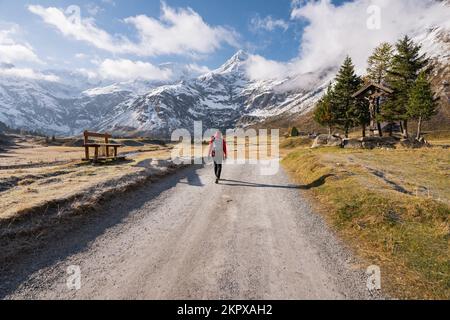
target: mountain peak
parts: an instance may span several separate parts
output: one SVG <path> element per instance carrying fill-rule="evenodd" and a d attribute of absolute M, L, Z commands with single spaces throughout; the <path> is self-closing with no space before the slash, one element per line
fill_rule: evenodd
<path fill-rule="evenodd" d="M 242 50 L 240 50 L 232 56 L 225 64 L 220 67 L 217 71 L 221 73 L 226 72 L 234 71 L 238 69 L 247 61 L 249 57 L 248 53 Z"/>
<path fill-rule="evenodd" d="M 229 61 L 237 61 L 242 62 L 246 61 L 249 57 L 248 53 L 243 50 L 238 50 Z"/>

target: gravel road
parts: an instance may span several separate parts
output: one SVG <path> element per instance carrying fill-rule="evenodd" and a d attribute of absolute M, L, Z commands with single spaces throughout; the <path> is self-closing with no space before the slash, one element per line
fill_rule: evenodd
<path fill-rule="evenodd" d="M 301 193 L 305 187 L 294 185 L 283 171 L 274 176 L 261 176 L 257 165 L 225 165 L 223 178 L 227 179 L 219 185 L 214 184 L 212 166 L 187 168 L 157 183 L 147 185 L 109 202 L 100 212 L 54 237 L 51 242 L 22 259 L 19 265 L 0 273 L 0 298 L 9 299 L 368 299 L 372 298 L 366 289 L 365 266 L 358 263 L 325 224 L 319 215 L 315 214 Z M 81 273 L 81 290 L 69 289 L 66 284 L 68 266 L 78 266 Z"/>

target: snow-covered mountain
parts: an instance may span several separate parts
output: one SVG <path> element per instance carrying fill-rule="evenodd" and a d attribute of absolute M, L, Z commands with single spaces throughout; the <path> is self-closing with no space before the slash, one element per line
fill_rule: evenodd
<path fill-rule="evenodd" d="M 432 83 L 434 91 L 440 99 L 440 107 L 439 114 L 429 124 L 431 128 L 438 129 L 448 129 L 450 125 L 450 19 L 442 25 L 431 28 L 424 33 L 415 37 L 414 40 L 422 44 L 422 53 L 426 54 L 431 59 L 432 71 Z M 450 6 L 450 0 L 440 1 L 445 5 Z"/>
<path fill-rule="evenodd" d="M 57 82 L 44 79 L 36 79 L 5 75 L 0 75 L 0 121 L 10 127 L 36 131 L 48 134 L 69 135 L 76 135 L 86 128 L 90 128 L 107 117 L 111 117 L 111 113 L 117 105 L 136 98 L 154 88 L 162 85 L 165 83 L 141 80 L 113 83 L 90 79 L 82 73 L 62 70 L 49 70 L 45 72 L 57 78 Z M 2 68 L 15 68 L 11 65 L 1 65 Z"/>
<path fill-rule="evenodd" d="M 191 78 L 192 70 L 171 64 L 163 66 L 177 71 L 178 81 L 171 84 L 146 81 L 134 81 L 110 84 L 99 82 L 94 82 L 80 73 L 52 70 L 47 73 L 57 76 L 60 81 L 37 80 L 0 76 L 0 121 L 11 127 L 43 132 L 48 134 L 77 135 L 85 129 L 104 130 L 126 135 L 146 135 L 166 137 L 175 129 L 180 128 L 193 129 L 193 121 L 203 121 L 205 128 L 225 128 L 234 127 L 237 123 L 245 125 L 288 112 L 301 112 L 311 107 L 320 95 L 330 78 L 320 78 L 315 91 L 304 91 L 284 92 L 281 88 L 290 81 L 301 81 L 301 79 L 286 79 L 282 81 L 251 81 L 246 74 L 247 53 L 240 51 L 221 67 L 196 78 Z"/>
<path fill-rule="evenodd" d="M 48 134 L 75 135 L 87 129 L 108 131 L 124 135 L 147 135 L 155 137 L 168 137 L 173 130 L 181 128 L 193 130 L 193 121 L 202 121 L 205 128 L 217 128 L 224 129 L 232 127 L 253 125 L 272 119 L 291 119 L 311 111 L 316 101 L 320 98 L 333 77 L 335 70 L 326 70 L 316 74 L 304 74 L 296 77 L 279 80 L 256 81 L 249 78 L 246 71 L 249 57 L 247 53 L 239 51 L 221 67 L 197 77 L 192 74 L 199 71 L 195 66 L 182 66 L 174 64 L 167 64 L 159 67 L 171 69 L 176 79 L 170 83 L 161 83 L 141 80 L 117 83 L 110 83 L 91 79 L 79 72 L 61 71 L 54 70 L 47 73 L 58 77 L 59 81 L 50 81 L 46 79 L 27 79 L 4 75 L 0 76 L 0 121 L 12 128 L 21 128 L 43 132 Z M 422 44 L 424 53 L 431 57 L 434 65 L 433 85 L 447 109 L 450 104 L 449 93 L 450 69 L 450 22 L 444 25 L 429 29 L 415 35 L 414 40 Z M 293 87 L 301 87 L 304 89 L 286 90 Z M 4 65 L 0 68 L 10 68 L 14 67 Z"/>
<path fill-rule="evenodd" d="M 239 51 L 221 67 L 195 79 L 187 80 L 176 84 L 163 86 L 154 89 L 134 100 L 123 103 L 117 106 L 111 116 L 94 128 L 100 130 L 110 130 L 121 134 L 144 135 L 167 137 L 175 129 L 183 128 L 192 131 L 194 121 L 202 121 L 205 128 L 232 128 L 239 124 L 244 126 L 253 123 L 259 122 L 271 117 L 290 112 L 303 112 L 311 108 L 320 96 L 330 79 L 326 74 L 317 77 L 316 90 L 312 91 L 299 90 L 288 92 L 282 90 L 283 85 L 290 81 L 301 81 L 301 79 L 285 79 L 281 81 L 251 81 L 247 75 L 246 66 L 249 56 L 243 51 Z"/>

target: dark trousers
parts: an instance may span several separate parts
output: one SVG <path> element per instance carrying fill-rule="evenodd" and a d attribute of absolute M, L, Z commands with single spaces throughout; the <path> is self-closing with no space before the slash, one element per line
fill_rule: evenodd
<path fill-rule="evenodd" d="M 219 179 L 220 179 L 222 171 L 222 164 L 217 164 L 219 163 L 214 162 L 214 168 L 215 174 L 218 180 Z"/>

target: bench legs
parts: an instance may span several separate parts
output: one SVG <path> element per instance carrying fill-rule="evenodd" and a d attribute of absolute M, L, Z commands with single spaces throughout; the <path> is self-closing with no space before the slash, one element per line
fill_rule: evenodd
<path fill-rule="evenodd" d="M 92 160 L 94 162 L 98 162 L 100 157 L 99 150 L 100 147 L 96 146 L 97 147 L 92 146 L 90 147 L 85 147 L 85 159 L 86 161 L 90 161 L 90 148 L 94 148 L 94 156 Z M 111 151 L 107 149 L 110 147 L 106 147 L 106 159 L 112 159 L 117 160 L 118 158 L 118 148 L 120 147 L 114 146 L 110 148 L 112 148 L 115 150 Z M 112 155 L 111 153 L 113 153 L 113 157 Z"/>

